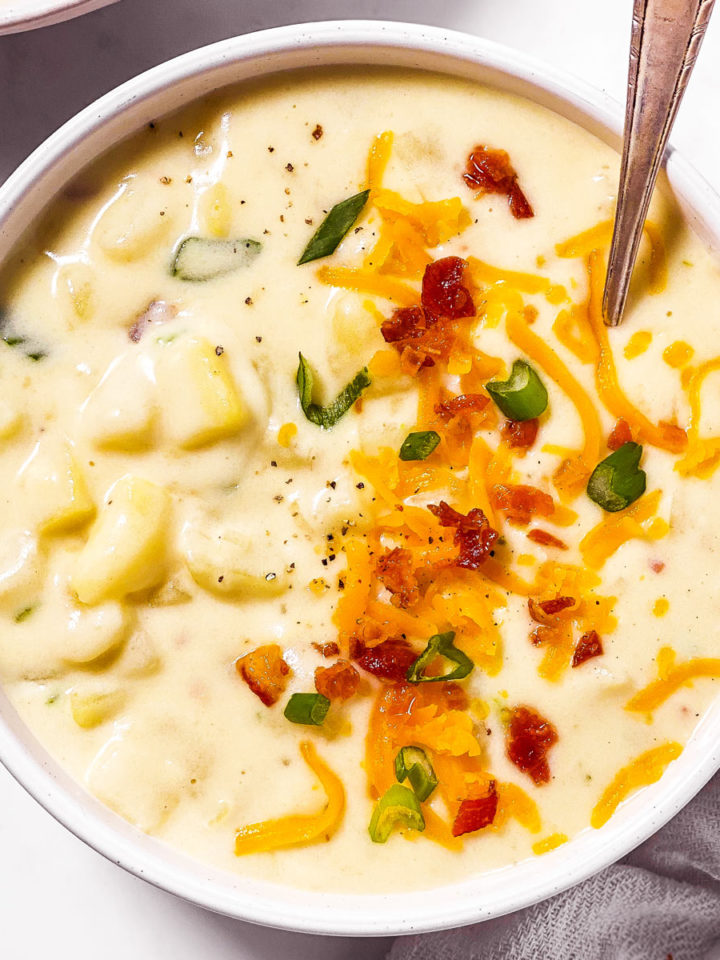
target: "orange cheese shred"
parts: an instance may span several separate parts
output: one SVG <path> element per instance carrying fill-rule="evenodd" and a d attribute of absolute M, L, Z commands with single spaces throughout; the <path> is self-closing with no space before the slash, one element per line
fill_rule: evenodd
<path fill-rule="evenodd" d="M 549 377 L 556 382 L 574 404 L 581 421 L 585 437 L 583 447 L 573 458 L 562 463 L 555 477 L 555 484 L 561 494 L 572 497 L 580 493 L 584 487 L 590 474 L 599 461 L 602 438 L 602 429 L 599 417 L 591 398 L 547 343 L 531 330 L 520 314 L 514 312 L 507 314 L 506 325 L 508 336 L 518 347 L 540 366 Z"/>
<path fill-rule="evenodd" d="M 326 803 L 318 813 L 306 815 L 295 814 L 248 825 L 237 830 L 235 841 L 235 854 L 239 856 L 282 849 L 293 846 L 306 845 L 327 840 L 335 833 L 341 823 L 345 807 L 345 792 L 342 782 L 326 763 L 318 755 L 314 746 L 310 741 L 300 742 L 300 755 L 319 780 L 326 794 Z"/>
<path fill-rule="evenodd" d="M 542 855 L 560 846 L 568 841 L 568 835 L 558 832 L 545 837 L 533 844 L 532 848 L 534 855 Z"/>
<path fill-rule="evenodd" d="M 657 679 L 634 694 L 625 706 L 626 710 L 633 712 L 651 713 L 668 699 L 684 685 L 700 678 L 709 678 L 720 679 L 720 658 L 694 658 L 676 666 L 672 665 Z"/>
<path fill-rule="evenodd" d="M 689 475 L 706 478 L 713 474 L 720 463 L 720 436 L 702 438 L 700 431 L 702 410 L 701 403 L 701 390 L 706 377 L 712 373 L 720 370 L 720 357 L 716 357 L 698 366 L 692 373 L 687 384 L 687 394 L 691 412 L 688 433 L 688 446 L 684 456 L 676 462 L 675 469 L 683 475 Z"/>
<path fill-rule="evenodd" d="M 392 131 L 385 131 L 375 136 L 373 140 L 369 151 L 367 167 L 367 186 L 373 192 L 380 190 L 384 174 L 389 161 L 393 143 L 394 135 Z"/>
<path fill-rule="evenodd" d="M 593 569 L 600 569 L 610 556 L 625 543 L 634 538 L 649 540 L 659 539 L 669 532 L 669 526 L 664 519 L 654 517 L 660 502 L 661 491 L 657 490 L 646 494 L 625 510 L 606 516 L 584 536 L 579 545 L 581 553 L 586 564 Z"/>
<path fill-rule="evenodd" d="M 402 281 L 391 277 L 378 274 L 373 269 L 326 265 L 319 268 L 316 275 L 319 281 L 324 284 L 384 298 L 400 306 L 412 306 L 418 301 L 418 292 Z"/>
<path fill-rule="evenodd" d="M 591 826 L 597 829 L 603 826 L 610 818 L 623 800 L 638 789 L 656 782 L 660 779 L 668 765 L 682 753 L 682 745 L 676 742 L 671 741 L 646 751 L 635 758 L 627 765 L 620 769 L 593 809 L 591 816 Z"/>

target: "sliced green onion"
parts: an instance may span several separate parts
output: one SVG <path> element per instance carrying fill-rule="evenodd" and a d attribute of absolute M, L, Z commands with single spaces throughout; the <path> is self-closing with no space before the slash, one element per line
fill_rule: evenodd
<path fill-rule="evenodd" d="M 419 831 L 425 830 L 425 823 L 418 798 L 411 790 L 399 784 L 393 784 L 378 801 L 372 815 L 368 829 L 373 843 L 385 843 L 396 826 L 401 826 Z"/>
<path fill-rule="evenodd" d="M 327 215 L 322 223 L 308 243 L 301 257 L 298 261 L 299 265 L 325 257 L 333 253 L 341 241 L 356 221 L 367 201 L 370 191 L 365 190 L 335 205 Z"/>
<path fill-rule="evenodd" d="M 296 379 L 301 407 L 307 419 L 324 429 L 328 429 L 335 425 L 350 408 L 370 384 L 371 380 L 366 367 L 359 371 L 340 393 L 334 401 L 325 407 L 320 406 L 312 401 L 314 377 L 311 367 L 300 352 Z"/>
<path fill-rule="evenodd" d="M 22 623 L 31 616 L 35 609 L 32 605 L 21 610 L 15 614 L 14 619 L 16 623 Z"/>
<path fill-rule="evenodd" d="M 439 435 L 436 431 L 427 431 L 411 432 L 403 442 L 399 454 L 400 459 L 404 461 L 414 461 L 426 459 L 435 449 L 438 445 L 441 439 Z"/>
<path fill-rule="evenodd" d="M 473 661 L 463 652 L 454 645 L 455 631 L 448 632 L 432 636 L 428 642 L 426 649 L 408 669 L 406 679 L 412 683 L 445 681 L 462 679 L 468 676 L 474 667 Z M 442 675 L 434 676 L 423 676 L 423 671 L 438 655 L 443 657 L 456 665 L 454 669 Z"/>
<path fill-rule="evenodd" d="M 184 281 L 195 282 L 202 282 L 222 276 L 242 267 L 248 266 L 261 252 L 262 244 L 249 238 L 231 239 L 222 239 L 198 237 L 188 237 L 177 248 L 171 271 L 173 275 Z"/>
<path fill-rule="evenodd" d="M 6 345 L 13 348 L 19 346 L 28 345 L 28 340 L 25 336 L 6 334 L 1 339 Z M 44 359 L 48 354 L 42 350 L 31 350 L 25 349 L 25 354 L 30 360 L 37 361 Z"/>
<path fill-rule="evenodd" d="M 299 724 L 320 726 L 324 721 L 330 707 L 330 700 L 319 693 L 296 693 L 291 695 L 284 711 L 285 718 L 294 723 Z"/>
<path fill-rule="evenodd" d="M 520 422 L 536 418 L 544 412 L 548 404 L 547 390 L 534 369 L 526 362 L 518 359 L 513 364 L 510 376 L 506 381 L 493 381 L 486 383 L 485 387 L 493 400 L 505 416 L 512 420 Z"/>
<path fill-rule="evenodd" d="M 627 442 L 597 465 L 590 476 L 587 486 L 587 493 L 590 498 L 607 512 L 616 512 L 626 508 L 643 494 L 646 488 L 646 473 L 638 467 L 643 451 L 643 446 L 633 442 Z"/>
<path fill-rule="evenodd" d="M 423 802 L 431 795 L 437 785 L 438 781 L 431 764 L 424 750 L 415 746 L 405 746 L 400 749 L 395 760 L 395 770 L 397 781 L 402 782 L 407 778 L 419 801 Z"/>

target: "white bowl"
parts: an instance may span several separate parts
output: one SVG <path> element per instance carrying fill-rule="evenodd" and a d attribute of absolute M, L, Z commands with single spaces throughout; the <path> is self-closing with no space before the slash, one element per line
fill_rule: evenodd
<path fill-rule="evenodd" d="M 345 935 L 386 935 L 428 931 L 462 925 L 507 913 L 558 893 L 621 857 L 653 833 L 691 799 L 720 766 L 720 697 L 699 725 L 680 758 L 673 763 L 659 782 L 630 798 L 601 830 L 589 829 L 552 852 L 452 885 L 414 893 L 351 895 L 311 892 L 259 882 L 207 866 L 136 830 L 84 791 L 43 749 L 0 690 L 0 758 L 23 786 L 55 817 L 88 844 L 129 871 L 173 893 L 218 912 L 257 923 L 306 932 Z M 0 260 L 46 203 L 89 161 L 149 121 L 223 85 L 292 68 L 331 64 L 377 64 L 430 69 L 480 81 L 530 98 L 585 127 L 612 146 L 619 146 L 622 110 L 602 94 L 510 50 L 473 37 L 441 29 L 393 23 L 344 21 L 291 26 L 236 38 L 197 50 L 153 69 L 113 91 L 69 121 L 30 156 L 0 190 Z M 709 245 L 720 246 L 720 203 L 707 184 L 671 150 L 666 164 L 670 182 L 689 218 Z"/>
<path fill-rule="evenodd" d="M 0 7 L 0 35 L 21 32 L 65 21 L 118 1 L 116 0 L 11 0 L 10 5 Z"/>

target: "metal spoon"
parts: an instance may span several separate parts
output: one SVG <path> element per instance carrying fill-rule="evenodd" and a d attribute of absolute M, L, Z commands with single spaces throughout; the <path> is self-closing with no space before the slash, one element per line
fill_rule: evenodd
<path fill-rule="evenodd" d="M 646 216 L 657 175 L 670 132 L 698 54 L 715 0 L 634 0 L 622 163 L 613 235 L 602 305 L 604 321 L 609 326 L 617 326 L 621 321 Z"/>

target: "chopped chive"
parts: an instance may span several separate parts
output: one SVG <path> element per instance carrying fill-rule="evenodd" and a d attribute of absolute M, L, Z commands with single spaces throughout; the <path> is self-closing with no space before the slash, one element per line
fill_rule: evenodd
<path fill-rule="evenodd" d="M 284 713 L 285 718 L 294 723 L 299 724 L 320 726 L 324 721 L 330 707 L 330 700 L 319 693 L 294 693 L 290 698 L 285 708 Z"/>
<path fill-rule="evenodd" d="M 31 616 L 35 609 L 32 605 L 21 610 L 15 614 L 14 619 L 16 623 L 22 623 Z"/>
<path fill-rule="evenodd" d="M 6 345 L 10 347 L 21 345 L 26 341 L 26 337 L 7 335 L 2 338 Z"/>
<path fill-rule="evenodd" d="M 242 267 L 248 266 L 258 256 L 262 249 L 262 244 L 249 238 L 229 239 L 222 239 L 199 237 L 188 237 L 178 245 L 171 270 L 172 275 L 184 281 L 201 282 L 221 277 Z"/>
<path fill-rule="evenodd" d="M 341 241 L 356 221 L 367 201 L 370 191 L 365 190 L 340 202 L 332 208 L 308 243 L 301 257 L 298 261 L 299 265 L 328 256 L 333 253 Z"/>
<path fill-rule="evenodd" d="M 415 746 L 405 746 L 400 749 L 395 760 L 395 770 L 397 781 L 402 782 L 407 778 L 417 797 L 422 803 L 432 794 L 437 785 L 438 781 L 431 764 L 424 750 Z"/>
<path fill-rule="evenodd" d="M 435 430 L 411 432 L 404 441 L 400 449 L 399 456 L 402 461 L 411 461 L 424 460 L 433 452 L 440 442 L 440 436 Z"/>
<path fill-rule="evenodd" d="M 406 679 L 412 683 L 445 681 L 462 679 L 468 676 L 474 667 L 473 661 L 463 652 L 454 645 L 455 631 L 449 631 L 442 634 L 437 634 L 431 637 L 424 651 L 408 669 Z M 436 676 L 425 676 L 423 672 L 438 655 L 457 665 L 450 672 Z"/>
<path fill-rule="evenodd" d="M 642 495 L 646 488 L 646 473 L 638 467 L 643 451 L 643 446 L 633 442 L 626 442 L 596 466 L 589 479 L 587 486 L 587 496 L 607 512 L 615 512 L 625 509 Z"/>
<path fill-rule="evenodd" d="M 301 407 L 307 419 L 313 423 L 327 430 L 335 425 L 357 400 L 365 389 L 370 385 L 371 380 L 366 367 L 362 368 L 340 393 L 333 402 L 324 407 L 317 404 L 312 401 L 314 378 L 311 366 L 300 352 L 296 379 Z"/>
<path fill-rule="evenodd" d="M 399 784 L 393 784 L 378 801 L 373 812 L 368 829 L 372 841 L 376 843 L 385 843 L 396 826 L 401 826 L 419 831 L 425 830 L 425 823 L 418 798 L 411 790 Z"/>
<path fill-rule="evenodd" d="M 492 399 L 506 417 L 512 420 L 520 422 L 536 418 L 544 412 L 548 404 L 547 390 L 534 369 L 524 361 L 519 359 L 514 361 L 510 376 L 506 381 L 489 381 L 485 386 Z"/>

